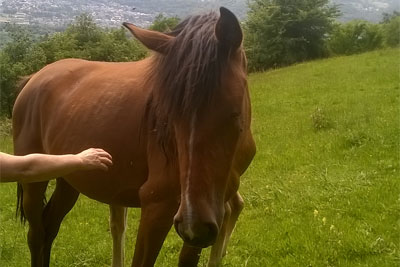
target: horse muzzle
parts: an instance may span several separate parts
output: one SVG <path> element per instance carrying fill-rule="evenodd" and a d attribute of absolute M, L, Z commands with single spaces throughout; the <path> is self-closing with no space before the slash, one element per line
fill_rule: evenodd
<path fill-rule="evenodd" d="M 211 220 L 209 221 L 204 221 L 198 220 L 194 218 L 186 217 L 184 220 L 184 217 L 178 213 L 174 219 L 174 224 L 176 231 L 186 244 L 195 247 L 199 247 L 204 248 L 209 246 L 215 243 L 218 233 L 218 227 L 217 223 Z"/>

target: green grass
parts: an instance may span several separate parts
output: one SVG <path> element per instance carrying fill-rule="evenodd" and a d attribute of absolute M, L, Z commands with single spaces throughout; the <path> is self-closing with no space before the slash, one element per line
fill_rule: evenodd
<path fill-rule="evenodd" d="M 400 207 L 399 154 L 400 128 L 399 71 L 400 49 L 391 49 L 347 57 L 341 57 L 307 63 L 264 73 L 252 74 L 249 79 L 253 108 L 253 128 L 258 150 L 255 160 L 243 178 L 241 189 L 246 205 L 237 225 L 222 266 L 247 266 L 251 267 L 282 266 L 400 266 Z M 81 196 L 77 204 L 64 221 L 52 252 L 52 266 L 109 266 L 111 259 L 111 240 L 108 228 L 108 207 Z M 1 266 L 29 266 L 29 253 L 26 241 L 27 226 L 23 227 L 14 218 L 16 197 L 15 184 L 5 184 L 0 186 L 0 230 Z M 181 242 L 172 229 L 155 266 L 175 266 Z M 127 262 L 130 266 L 140 210 L 130 210 L 126 246 Z M 0 140 L 0 150 L 11 152 L 11 139 L 3 136 Z M 204 250 L 199 266 L 206 266 L 208 250 Z"/>

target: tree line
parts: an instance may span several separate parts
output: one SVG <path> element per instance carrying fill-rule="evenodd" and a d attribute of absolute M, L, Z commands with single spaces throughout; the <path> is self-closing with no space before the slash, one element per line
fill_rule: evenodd
<path fill-rule="evenodd" d="M 336 20 L 340 13 L 338 7 L 330 4 L 329 0 L 250 0 L 249 5 L 249 11 L 246 20 L 242 22 L 245 35 L 245 47 L 248 58 L 248 66 L 250 71 L 260 71 L 314 59 L 337 55 L 347 55 L 364 52 L 387 46 L 399 46 L 400 32 L 400 13 L 384 14 L 381 23 L 375 24 L 362 20 L 340 23 Z M 36 72 L 44 66 L 55 61 L 65 58 L 81 58 L 90 60 L 115 62 L 122 61 L 133 61 L 144 58 L 147 54 L 147 50 L 123 29 L 104 29 L 96 25 L 92 17 L 87 14 L 81 14 L 65 31 L 46 35 L 36 38 L 31 32 L 17 25 L 7 25 L 6 29 L 11 39 L 0 51 L 0 115 L 10 117 L 16 94 L 16 87 L 21 77 Z M 166 31 L 173 28 L 179 22 L 179 18 L 158 15 L 149 29 L 161 31 Z"/>
<path fill-rule="evenodd" d="M 383 14 L 383 19 L 378 25 L 364 20 L 356 20 L 345 23 L 338 22 L 337 18 L 341 14 L 337 5 L 332 5 L 329 0 L 252 0 L 249 4 L 250 9 L 244 27 L 246 35 L 245 46 L 249 62 L 249 71 L 260 71 L 272 68 L 284 66 L 299 62 L 325 57 L 339 55 L 347 55 L 369 51 L 387 46 L 393 47 L 399 45 L 400 29 L 400 12 L 394 12 L 390 14 Z"/>

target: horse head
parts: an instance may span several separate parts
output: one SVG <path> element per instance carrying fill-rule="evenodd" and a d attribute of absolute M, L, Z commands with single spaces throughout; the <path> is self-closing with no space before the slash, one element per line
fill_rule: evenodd
<path fill-rule="evenodd" d="M 163 33 L 142 29 L 128 23 L 123 23 L 145 46 L 156 52 L 153 56 L 154 68 L 148 71 L 152 89 L 151 104 L 160 138 L 164 143 L 173 144 L 179 176 L 180 190 L 180 206 L 174 218 L 175 229 L 184 241 L 190 245 L 198 247 L 207 247 L 215 242 L 224 216 L 226 201 L 238 190 L 240 170 L 234 165 L 237 158 L 237 148 L 243 140 L 250 127 L 250 109 L 246 77 L 246 60 L 242 45 L 243 36 L 239 21 L 228 9 L 220 8 L 220 15 L 213 13 L 191 17 L 183 21 L 171 33 Z"/>

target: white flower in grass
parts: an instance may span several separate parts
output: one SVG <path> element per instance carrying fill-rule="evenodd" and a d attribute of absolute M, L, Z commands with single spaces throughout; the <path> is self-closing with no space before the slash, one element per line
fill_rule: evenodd
<path fill-rule="evenodd" d="M 316 216 L 317 218 L 319 211 L 315 209 L 313 213 L 315 218 Z"/>

